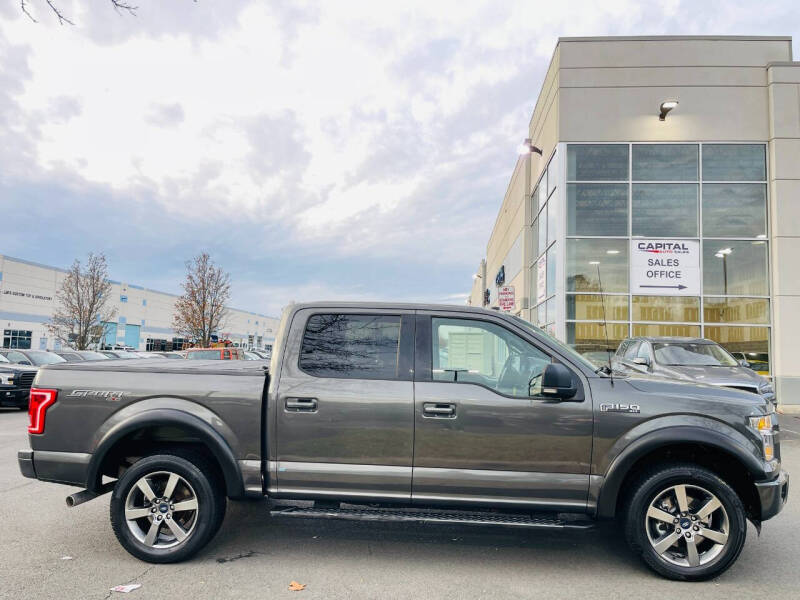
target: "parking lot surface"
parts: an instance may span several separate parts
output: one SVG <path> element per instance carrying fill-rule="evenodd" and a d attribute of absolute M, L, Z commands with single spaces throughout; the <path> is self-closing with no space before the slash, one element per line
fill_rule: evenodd
<path fill-rule="evenodd" d="M 651 573 L 626 547 L 621 530 L 610 522 L 587 532 L 555 532 L 437 525 L 418 525 L 269 518 L 267 502 L 230 502 L 225 522 L 216 538 L 194 559 L 177 565 L 150 565 L 130 557 L 116 541 L 108 519 L 108 495 L 69 510 L 63 498 L 77 489 L 23 478 L 18 471 L 15 451 L 28 446 L 26 431 L 27 414 L 0 409 L 0 598 L 100 599 L 119 596 L 133 600 L 153 598 L 308 598 L 618 598 L 622 597 L 780 598 L 800 598 L 800 504 L 792 488 L 788 505 L 779 516 L 765 524 L 760 537 L 750 525 L 746 545 L 737 563 L 718 580 L 691 584 L 666 581 Z M 793 475 L 793 488 L 797 488 L 800 460 L 800 418 L 781 416 L 783 464 Z M 126 596 L 109 591 L 112 586 L 135 582 L 142 586 Z M 288 591 L 291 581 L 307 585 L 302 591 Z"/>

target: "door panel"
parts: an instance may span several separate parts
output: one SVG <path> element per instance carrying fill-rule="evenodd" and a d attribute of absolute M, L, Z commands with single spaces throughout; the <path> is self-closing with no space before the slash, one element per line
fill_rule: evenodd
<path fill-rule="evenodd" d="M 427 336 L 428 356 L 418 352 L 420 360 L 431 360 L 430 367 L 418 363 L 416 370 L 424 380 L 415 382 L 415 420 L 413 500 L 418 502 L 450 499 L 468 502 L 512 503 L 582 510 L 585 506 L 588 490 L 593 420 L 590 397 L 578 402 L 561 402 L 540 396 L 528 396 L 528 381 L 536 392 L 536 378 L 543 368 L 539 359 L 543 351 L 529 339 L 519 342 L 506 331 L 497 340 L 499 319 L 485 331 L 485 339 L 480 339 L 479 323 L 474 328 L 468 324 L 459 332 L 455 326 L 465 324 L 462 318 L 448 322 L 436 318 L 432 329 L 430 323 L 418 323 L 417 332 Z M 430 407 L 452 407 L 452 411 L 431 414 Z M 445 341 L 438 335 L 446 324 L 450 327 Z M 435 380 L 453 377 L 450 381 Z"/>
<path fill-rule="evenodd" d="M 413 347 L 413 320 L 394 312 L 395 319 L 380 320 L 381 312 L 356 311 L 351 314 L 337 309 L 337 313 L 351 316 L 329 326 L 341 329 L 333 338 L 318 343 L 319 352 L 299 352 L 307 324 L 312 315 L 310 310 L 300 311 L 295 315 L 290 331 L 277 394 L 276 419 L 277 495 L 291 497 L 314 496 L 358 497 L 365 496 L 389 499 L 410 499 L 413 446 L 413 386 L 408 358 Z M 354 360 L 384 377 L 394 351 L 386 337 L 395 336 L 395 366 L 391 367 L 396 379 L 353 378 L 359 369 L 349 369 L 349 346 L 342 352 L 340 342 L 343 336 L 358 337 Z M 371 331 L 382 330 L 376 341 L 362 333 L 365 312 L 377 318 Z M 328 327 L 324 322 L 320 329 Z"/>

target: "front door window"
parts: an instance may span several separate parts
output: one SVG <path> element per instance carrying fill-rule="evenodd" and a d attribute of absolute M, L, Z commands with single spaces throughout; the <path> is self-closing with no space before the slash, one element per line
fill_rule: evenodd
<path fill-rule="evenodd" d="M 541 387 L 541 376 L 546 365 L 551 362 L 550 356 L 511 332 L 493 323 L 467 319 L 432 318 L 433 366 L 432 373 L 434 381 L 477 384 L 507 396 L 523 398 L 538 394 Z"/>

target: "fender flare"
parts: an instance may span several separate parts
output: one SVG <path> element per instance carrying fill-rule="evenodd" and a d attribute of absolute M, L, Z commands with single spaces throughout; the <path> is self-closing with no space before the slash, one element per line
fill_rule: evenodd
<path fill-rule="evenodd" d="M 244 487 L 241 473 L 233 452 L 223 437 L 207 423 L 201 419 L 186 412 L 174 409 L 154 408 L 135 415 L 112 428 L 102 439 L 93 453 L 88 466 L 86 488 L 93 491 L 99 491 L 102 479 L 100 468 L 106 456 L 123 437 L 139 429 L 151 426 L 173 425 L 190 431 L 199 438 L 212 454 L 219 464 L 225 481 L 226 493 L 229 497 L 236 498 L 244 496 Z"/>
<path fill-rule="evenodd" d="M 602 518 L 614 518 L 621 487 L 630 470 L 639 459 L 660 447 L 678 445 L 682 443 L 701 444 L 713 447 L 731 456 L 757 480 L 762 479 L 766 476 L 761 461 L 731 436 L 718 431 L 692 426 L 671 426 L 653 431 L 637 439 L 626 447 L 612 462 L 607 471 L 600 490 L 597 507 L 597 517 Z"/>

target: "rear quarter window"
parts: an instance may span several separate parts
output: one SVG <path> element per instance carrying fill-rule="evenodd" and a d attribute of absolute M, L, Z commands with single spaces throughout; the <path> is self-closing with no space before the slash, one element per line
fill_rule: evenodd
<path fill-rule="evenodd" d="M 306 373 L 319 377 L 373 379 L 397 379 L 401 316 L 392 315 L 317 314 L 310 317 L 306 325 L 300 351 L 299 366 Z"/>

